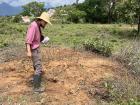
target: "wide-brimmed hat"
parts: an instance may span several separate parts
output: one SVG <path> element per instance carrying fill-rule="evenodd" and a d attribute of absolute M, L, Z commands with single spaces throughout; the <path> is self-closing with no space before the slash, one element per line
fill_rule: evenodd
<path fill-rule="evenodd" d="M 40 16 L 41 17 L 36 17 L 43 20 L 51 25 L 53 24 L 50 22 L 50 17 L 48 13 L 47 12 L 43 12 Z"/>

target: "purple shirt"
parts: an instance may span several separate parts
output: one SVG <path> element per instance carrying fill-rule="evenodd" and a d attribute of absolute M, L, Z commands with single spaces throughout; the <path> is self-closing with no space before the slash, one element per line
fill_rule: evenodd
<path fill-rule="evenodd" d="M 35 49 L 39 47 L 40 45 L 40 38 L 41 34 L 40 36 L 40 31 L 38 26 L 36 22 L 35 21 L 33 22 L 29 25 L 26 37 L 26 44 L 30 44 L 31 45 L 31 49 Z"/>

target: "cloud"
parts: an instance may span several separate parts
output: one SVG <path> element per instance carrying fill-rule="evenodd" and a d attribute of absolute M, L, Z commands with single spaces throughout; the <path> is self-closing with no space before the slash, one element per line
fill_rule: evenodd
<path fill-rule="evenodd" d="M 49 4 L 55 7 L 56 6 L 64 5 L 67 4 L 71 4 L 76 2 L 76 0 L 0 0 L 0 3 L 4 2 L 9 4 L 13 6 L 19 6 L 24 5 L 30 2 L 34 1 L 41 2 L 45 2 L 46 5 Z M 79 0 L 80 3 L 84 1 L 85 0 Z"/>

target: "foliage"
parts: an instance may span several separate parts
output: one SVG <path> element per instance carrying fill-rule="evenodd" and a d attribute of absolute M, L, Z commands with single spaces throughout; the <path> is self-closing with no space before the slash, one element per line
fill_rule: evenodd
<path fill-rule="evenodd" d="M 105 101 L 107 101 L 111 104 L 108 105 L 138 105 L 140 104 L 139 95 L 138 97 L 139 92 L 136 91 L 139 90 L 139 86 L 136 81 L 132 79 L 131 82 L 127 82 L 129 81 L 128 77 L 126 76 L 127 78 L 122 78 L 122 81 L 121 79 L 117 80 L 112 79 L 112 81 L 109 77 L 108 80 L 103 81 L 103 82 L 100 87 L 103 87 L 106 91 L 106 96 L 109 96 L 105 98 Z"/>
<path fill-rule="evenodd" d="M 30 16 L 35 16 L 35 17 L 40 15 L 44 10 L 45 12 L 45 7 L 44 9 L 45 4 L 42 2 L 38 2 L 34 1 L 36 2 L 32 2 L 28 4 L 23 6 L 23 12 L 21 14 L 25 16 L 27 15 Z"/>
<path fill-rule="evenodd" d="M 68 14 L 72 9 L 73 8 L 75 7 L 73 6 L 63 6 L 65 7 L 59 6 L 61 7 L 57 7 L 56 12 L 56 14 L 54 16 L 57 21 L 57 23 L 62 23 L 62 24 L 66 23 L 70 23 L 70 21 L 68 21 L 69 15 Z M 55 23 L 56 23 L 56 22 L 55 21 Z"/>
<path fill-rule="evenodd" d="M 3 42 L 0 42 L 0 48 L 7 47 L 8 47 L 8 44 Z"/>
<path fill-rule="evenodd" d="M 140 105 L 140 104 L 139 100 L 130 99 L 132 100 L 128 101 L 128 105 Z"/>
<path fill-rule="evenodd" d="M 84 11 L 81 11 L 75 8 L 73 8 L 70 12 L 69 10 L 68 16 L 69 14 L 68 20 L 75 23 L 81 23 L 79 22 L 83 23 L 85 19 L 84 16 L 85 18 L 86 14 Z"/>
<path fill-rule="evenodd" d="M 85 11 L 87 15 L 86 15 L 85 19 L 86 17 L 86 22 L 95 23 L 99 22 L 101 23 L 105 23 L 113 21 L 114 22 L 122 22 L 132 24 L 136 24 L 136 22 L 139 26 L 138 27 L 138 32 L 140 32 L 140 4 L 139 0 L 103 0 L 105 1 L 99 0 L 85 0 L 85 2 L 81 4 L 80 4 L 77 6 L 79 10 Z"/>
<path fill-rule="evenodd" d="M 70 6 L 58 7 L 57 10 L 56 15 L 54 17 L 60 21 L 62 22 L 60 23 L 84 23 L 85 21 L 85 19 L 86 13 L 83 11 L 78 10 L 75 5 Z"/>
<path fill-rule="evenodd" d="M 107 43 L 106 41 L 102 40 L 101 40 L 98 38 L 94 39 L 90 39 L 84 42 L 86 43 L 82 44 L 84 45 L 85 49 L 93 52 L 101 54 L 106 56 L 110 56 L 112 54 L 111 50 L 112 52 L 112 47 L 113 47 L 111 43 Z"/>
<path fill-rule="evenodd" d="M 93 23 L 98 22 L 104 22 L 102 23 L 107 22 L 107 14 L 108 16 L 107 9 L 106 9 L 108 5 L 107 3 L 109 3 L 107 1 L 109 0 L 103 0 L 105 1 L 99 0 L 86 0 L 83 4 L 79 4 L 77 8 L 83 11 L 85 11 L 87 15 L 86 16 L 86 21 L 89 22 Z"/>
<path fill-rule="evenodd" d="M 61 10 L 59 11 L 64 11 L 63 13 L 68 15 L 59 17 L 65 20 L 64 23 L 69 23 L 73 22 L 75 23 L 82 22 L 80 21 L 81 19 L 83 23 L 84 22 L 93 23 L 113 23 L 115 22 L 128 23 L 132 25 L 134 24 L 138 24 L 138 32 L 140 32 L 140 4 L 139 0 L 84 0 L 86 1 L 80 4 L 75 5 L 75 4 L 67 6 L 63 6 L 56 8 L 59 9 Z M 61 15 L 61 12 L 57 13 Z"/>
<path fill-rule="evenodd" d="M 117 53 L 119 59 L 123 61 L 123 63 L 124 61 L 126 65 L 130 68 L 132 73 L 136 75 L 139 75 L 140 73 L 140 68 L 139 70 L 140 62 L 140 52 L 139 43 L 137 41 L 133 41 L 135 42 L 129 43 L 129 44 L 124 47 L 126 48 L 121 49 L 119 53 L 118 51 L 118 55 Z"/>
<path fill-rule="evenodd" d="M 127 0 L 123 2 L 117 2 L 116 9 L 116 13 L 119 21 L 129 23 L 136 23 L 136 18 L 138 14 L 138 10 L 139 6 L 138 7 L 139 2 L 138 4 L 137 0 Z"/>
<path fill-rule="evenodd" d="M 21 21 L 21 16 L 20 15 L 16 15 L 13 19 L 14 20 L 12 21 L 17 23 Z"/>
<path fill-rule="evenodd" d="M 76 47 L 81 44 L 81 47 L 85 40 L 86 40 L 99 37 L 100 35 L 101 40 L 105 38 L 108 42 L 113 44 L 115 49 L 113 49 L 113 52 L 117 51 L 120 47 L 126 43 L 127 43 L 129 33 L 130 35 L 132 30 L 133 32 L 133 28 L 129 25 L 116 25 L 114 24 L 110 25 L 92 24 L 54 24 L 52 28 L 52 26 L 47 26 L 45 30 L 43 30 L 43 34 L 49 36 L 50 38 L 50 42 L 49 44 L 61 45 L 68 46 L 72 46 L 72 48 L 75 44 L 76 42 Z M 7 40 L 11 42 L 16 43 L 20 43 L 20 45 L 24 43 L 24 38 L 26 34 L 27 28 L 28 26 L 24 24 L 20 23 L 14 23 L 10 22 L 9 24 L 8 19 L 5 23 L 6 19 L 5 21 L 0 23 L 0 30 L 1 34 L 0 34 L 4 40 Z M 133 35 L 129 40 L 131 41 L 133 37 Z M 15 36 L 17 39 L 19 40 L 15 40 Z M 130 33 L 127 32 L 130 31 Z M 113 32 L 111 31 L 114 30 Z M 114 32 L 115 30 L 115 34 Z M 13 37 L 13 41 L 12 39 Z"/>
<path fill-rule="evenodd" d="M 138 25 L 138 32 L 140 32 L 140 4 L 139 0 L 127 0 L 123 2 L 118 2 L 116 8 L 116 13 L 118 18 L 117 18 L 119 21 L 128 23 L 133 24 L 137 23 Z"/>

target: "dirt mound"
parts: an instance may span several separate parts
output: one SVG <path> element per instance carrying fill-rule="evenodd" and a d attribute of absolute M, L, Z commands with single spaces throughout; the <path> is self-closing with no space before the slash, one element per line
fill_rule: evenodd
<path fill-rule="evenodd" d="M 43 66 L 45 74 L 43 76 L 43 81 L 42 85 L 46 88 L 45 92 L 41 94 L 33 94 L 31 84 L 30 86 L 29 80 L 32 76 L 33 72 L 32 63 L 30 60 L 31 59 L 23 58 L 19 60 L 15 60 L 1 64 L 0 65 L 0 82 L 1 80 L 0 89 L 1 94 L 0 97 L 0 104 L 7 105 L 21 104 L 28 105 L 96 105 L 97 103 L 95 98 L 94 97 L 95 94 L 97 94 L 97 91 L 102 91 L 96 86 L 102 81 L 105 79 L 116 78 L 118 78 L 120 74 L 117 74 L 117 71 L 121 69 L 121 66 L 116 62 L 111 60 L 111 59 L 99 56 L 95 54 L 91 54 L 86 52 L 77 52 L 73 50 L 69 49 L 55 48 L 43 48 L 42 51 L 42 56 Z"/>

